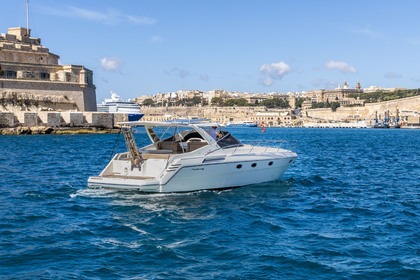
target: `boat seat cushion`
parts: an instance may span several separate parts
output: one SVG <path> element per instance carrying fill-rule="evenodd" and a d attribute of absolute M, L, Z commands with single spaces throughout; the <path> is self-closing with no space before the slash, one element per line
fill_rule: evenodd
<path fill-rule="evenodd" d="M 178 142 L 168 141 L 161 141 L 163 142 L 158 142 L 157 147 L 160 150 L 171 150 L 175 153 L 182 152 L 183 150 L 179 143 Z"/>

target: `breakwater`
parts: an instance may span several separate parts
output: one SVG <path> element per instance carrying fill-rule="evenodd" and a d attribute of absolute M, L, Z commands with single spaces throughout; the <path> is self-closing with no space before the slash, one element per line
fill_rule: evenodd
<path fill-rule="evenodd" d="M 115 124 L 121 121 L 127 121 L 128 117 L 126 114 L 115 113 L 117 114 L 98 112 L 63 112 L 45 111 L 35 112 L 24 111 L 20 112 L 0 112 L 0 134 L 49 134 L 53 133 L 57 134 L 82 133 L 111 133 L 115 132 Z"/>

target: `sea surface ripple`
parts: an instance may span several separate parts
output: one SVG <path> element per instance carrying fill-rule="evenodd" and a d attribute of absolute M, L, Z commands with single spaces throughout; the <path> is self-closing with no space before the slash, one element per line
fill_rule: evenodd
<path fill-rule="evenodd" d="M 222 191 L 206 191 L 178 194 L 147 194 L 87 189 L 87 178 L 100 172 L 110 159 L 118 135 L 46 135 L 0 136 L 0 279 L 420 279 L 420 130 L 389 129 L 385 130 L 363 129 L 280 129 L 268 128 L 265 134 L 257 128 L 237 128 L 232 131 L 241 139 L 285 139 L 297 144 L 298 159 L 281 180 L 269 183 Z M 124 143 L 120 137 L 115 152 L 124 150 Z M 144 143 L 144 133 L 137 135 L 139 142 Z"/>

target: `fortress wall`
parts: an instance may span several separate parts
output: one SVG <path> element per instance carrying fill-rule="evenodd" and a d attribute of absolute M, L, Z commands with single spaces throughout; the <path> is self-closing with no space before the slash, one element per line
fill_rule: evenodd
<path fill-rule="evenodd" d="M 416 96 L 407 98 L 377 103 L 368 103 L 363 107 L 339 107 L 335 113 L 329 108 L 309 109 L 305 111 L 306 116 L 312 118 L 316 118 L 326 120 L 340 121 L 347 120 L 357 119 L 364 120 L 374 120 L 377 111 L 379 115 L 384 116 L 384 113 L 389 110 L 390 116 L 395 116 L 398 108 L 399 111 L 420 111 L 420 96 Z"/>
<path fill-rule="evenodd" d="M 377 111 L 379 112 L 378 113 L 383 115 L 385 111 L 389 110 L 392 117 L 395 113 L 398 107 L 399 112 L 404 111 L 420 111 L 420 96 L 413 96 L 415 97 L 410 97 L 402 99 L 387 101 L 382 102 L 378 103 L 371 103 L 365 104 L 365 107 L 369 110 L 369 114 L 374 116 L 376 112 Z"/>
<path fill-rule="evenodd" d="M 61 120 L 61 114 L 58 112 L 52 112 L 40 111 L 42 112 L 38 112 L 38 116 L 42 124 L 49 126 L 56 127 L 61 126 L 62 121 Z"/>
<path fill-rule="evenodd" d="M 65 125 L 66 124 L 70 126 L 71 127 L 83 126 L 85 120 L 84 116 L 82 112 L 61 112 L 61 116 Z"/>
<path fill-rule="evenodd" d="M 14 127 L 16 123 L 17 125 L 17 120 L 14 114 L 10 112 L 0 112 L 0 127 Z"/>
<path fill-rule="evenodd" d="M 264 120 L 264 117 L 258 116 L 257 113 L 263 113 L 268 112 L 262 107 L 142 107 L 142 111 L 145 115 L 142 120 L 157 121 L 166 120 L 172 118 L 184 118 L 194 116 L 200 118 L 209 118 L 216 122 L 223 123 L 231 121 L 253 121 Z M 270 112 L 279 112 L 279 110 L 274 110 Z"/>
<path fill-rule="evenodd" d="M 39 122 L 38 114 L 34 112 L 18 112 L 17 111 L 16 116 L 18 120 L 21 125 L 30 127 L 37 126 L 38 126 Z"/>
<path fill-rule="evenodd" d="M 334 113 L 330 108 L 326 108 L 312 109 L 304 110 L 307 117 L 320 119 L 332 121 L 355 120 L 362 119 L 366 119 L 369 111 L 366 107 L 339 107 Z"/>
<path fill-rule="evenodd" d="M 114 126 L 114 118 L 113 114 L 108 113 L 96 112 L 85 112 L 84 115 L 88 124 L 95 127 L 109 128 L 113 128 Z"/>
<path fill-rule="evenodd" d="M 78 109 L 74 101 L 62 95 L 53 95 L 37 93 L 33 93 L 6 91 L 0 91 L 0 112 L 11 112 L 32 111 L 36 112 L 41 111 L 74 111 Z"/>
<path fill-rule="evenodd" d="M 128 118 L 128 114 L 122 113 L 113 113 L 114 117 L 113 119 L 114 125 L 118 125 L 118 122 L 125 122 L 129 121 Z"/>
<path fill-rule="evenodd" d="M 231 121 L 243 121 L 247 120 L 254 121 L 258 123 L 262 121 L 266 122 L 270 120 L 275 123 L 278 118 L 285 123 L 289 122 L 279 115 L 283 110 L 267 110 L 261 107 L 142 107 L 142 112 L 145 113 L 143 120 L 156 121 L 161 121 L 173 118 L 184 118 L 188 116 L 196 116 L 200 118 L 209 118 L 216 122 L 223 123 Z M 330 108 L 310 109 L 302 111 L 304 117 L 329 121 L 339 122 L 346 121 L 354 122 L 360 120 L 373 121 L 377 110 L 381 117 L 389 109 L 391 117 L 395 116 L 397 106 L 400 111 L 415 111 L 420 112 L 420 96 L 401 99 L 377 103 L 369 103 L 364 106 L 352 107 L 338 107 L 335 113 Z M 271 114 L 271 117 L 267 116 Z"/>
<path fill-rule="evenodd" d="M 110 129 L 114 128 L 114 114 L 110 113 L 92 112 L 55 112 L 47 111 L 33 112 L 21 111 L 13 113 L 12 112 L 4 113 L 0 113 L 0 127 L 14 127 L 18 126 L 35 127 L 41 126 L 50 127 L 93 127 Z"/>
<path fill-rule="evenodd" d="M 47 81 L 28 81 L 20 80 L 0 79 L 0 92 L 11 92 L 19 94 L 32 94 L 41 96 L 44 95 L 48 95 L 63 96 L 65 100 L 61 100 L 61 104 L 64 101 L 75 104 L 77 110 L 84 111 L 96 111 L 96 97 L 95 88 L 88 86 L 84 87 L 83 84 L 63 82 Z M 50 104 L 54 109 L 59 110 L 59 108 L 54 104 Z M 54 100 L 50 100 L 55 104 Z"/>

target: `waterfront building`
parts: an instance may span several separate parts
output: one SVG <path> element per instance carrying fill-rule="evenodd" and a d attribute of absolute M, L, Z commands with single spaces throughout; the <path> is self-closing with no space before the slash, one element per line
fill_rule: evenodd
<path fill-rule="evenodd" d="M 305 97 L 315 103 L 326 102 L 338 102 L 342 105 L 363 105 L 363 101 L 356 98 L 349 97 L 350 94 L 354 94 L 359 95 L 364 92 L 361 87 L 360 82 L 357 83 L 355 88 L 349 88 L 349 87 L 346 81 L 344 81 L 343 85 L 339 85 L 337 88 L 329 90 L 322 89 L 309 92 L 305 93 Z"/>
<path fill-rule="evenodd" d="M 250 118 L 256 121 L 260 126 L 263 122 L 266 126 L 291 126 L 292 124 L 293 114 L 291 110 L 285 109 L 283 110 L 277 110 L 263 111 L 257 112 L 255 113 L 255 117 Z"/>
<path fill-rule="evenodd" d="M 96 111 L 96 88 L 93 82 L 93 72 L 81 65 L 59 65 L 59 56 L 50 52 L 48 48 L 41 46 L 41 38 L 34 38 L 30 36 L 30 29 L 19 27 L 14 28 L 9 28 L 7 34 L 2 33 L 0 37 L 0 96 L 3 106 L 0 106 L 0 111 L 5 111 L 10 110 L 12 106 L 14 101 L 18 100 L 20 105 L 19 107 L 14 106 L 13 110 L 30 110 L 36 108 L 39 110 L 47 110 Z M 8 102 L 12 104 L 11 106 L 7 106 Z"/>

